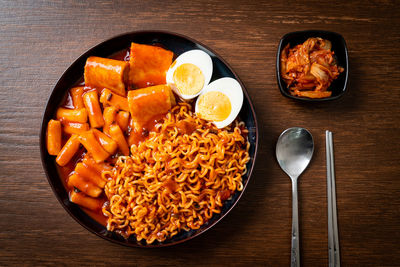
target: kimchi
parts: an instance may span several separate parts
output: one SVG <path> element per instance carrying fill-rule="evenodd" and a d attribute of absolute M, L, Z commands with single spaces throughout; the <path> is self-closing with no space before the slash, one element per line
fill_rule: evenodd
<path fill-rule="evenodd" d="M 303 43 L 291 48 L 289 43 L 282 51 L 280 60 L 281 62 L 281 75 L 287 86 L 291 95 L 310 98 L 322 98 L 331 96 L 332 92 L 327 90 L 333 81 L 338 78 L 339 74 L 345 70 L 342 67 L 338 66 L 333 51 L 331 51 L 331 41 L 320 38 L 309 38 Z"/>

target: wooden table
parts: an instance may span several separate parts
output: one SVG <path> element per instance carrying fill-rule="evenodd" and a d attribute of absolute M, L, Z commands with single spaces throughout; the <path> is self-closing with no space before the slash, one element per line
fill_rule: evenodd
<path fill-rule="evenodd" d="M 0 1 L 0 12 L 0 265 L 173 265 L 250 265 L 288 266 L 290 261 L 291 199 L 290 180 L 279 167 L 275 158 L 275 143 L 280 133 L 290 126 L 301 126 L 310 130 L 314 137 L 316 146 L 312 163 L 301 178 L 299 186 L 301 246 L 302 266 L 327 266 L 327 210 L 325 144 L 325 129 L 333 130 L 335 147 L 338 216 L 342 266 L 394 266 L 400 263 L 400 103 L 400 75 L 399 40 L 400 9 L 394 1 L 352 1 L 330 6 L 320 1 L 280 1 L 276 3 L 252 1 L 212 1 L 208 2 L 178 1 L 155 2 L 103 1 Z M 47 98 L 55 84 L 66 68 L 81 54 L 89 48 L 106 39 L 124 32 L 147 29 L 167 30 L 187 35 L 207 45 L 219 53 L 236 71 L 246 86 L 256 108 L 260 130 L 260 145 L 254 174 L 244 195 L 233 211 L 210 231 L 186 243 L 162 249 L 139 249 L 124 247 L 103 240 L 84 229 L 67 214 L 53 195 L 42 168 L 39 153 L 39 129 Z M 307 29 L 321 29 L 334 31 L 343 35 L 349 48 L 350 64 L 349 91 L 343 98 L 329 103 L 317 104 L 299 103 L 282 96 L 278 89 L 275 74 L 275 59 L 278 42 L 285 33 Z"/>

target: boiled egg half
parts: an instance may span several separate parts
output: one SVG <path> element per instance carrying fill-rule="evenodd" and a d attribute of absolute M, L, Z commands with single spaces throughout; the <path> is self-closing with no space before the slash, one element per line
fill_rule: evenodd
<path fill-rule="evenodd" d="M 238 81 L 232 78 L 226 77 L 212 82 L 204 89 L 196 100 L 195 111 L 197 116 L 201 118 L 212 122 L 218 128 L 223 128 L 231 124 L 240 112 L 243 102 L 243 93 L 242 88 Z"/>
<path fill-rule="evenodd" d="M 212 59 L 208 54 L 201 50 L 191 50 L 179 55 L 171 65 L 166 76 L 166 81 L 171 87 L 177 95 L 179 95 L 182 99 L 187 100 L 192 99 L 199 95 L 203 89 L 207 86 L 210 81 L 212 75 L 213 69 Z"/>

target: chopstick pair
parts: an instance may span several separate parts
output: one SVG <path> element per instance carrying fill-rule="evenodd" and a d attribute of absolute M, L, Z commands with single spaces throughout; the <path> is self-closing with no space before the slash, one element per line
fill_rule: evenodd
<path fill-rule="evenodd" d="M 326 133 L 326 150 L 327 172 L 327 184 L 328 206 L 328 245 L 329 263 L 329 267 L 340 267 L 340 257 L 339 240 L 337 220 L 336 194 L 335 177 L 334 166 L 333 145 L 333 141 L 332 132 L 327 130 Z"/>

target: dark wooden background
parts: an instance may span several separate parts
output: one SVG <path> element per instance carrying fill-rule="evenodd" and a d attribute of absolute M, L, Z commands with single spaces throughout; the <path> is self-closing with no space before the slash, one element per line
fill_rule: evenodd
<path fill-rule="evenodd" d="M 184 1 L 47 1 L 8 1 L 0 0 L 0 265 L 172 265 L 239 265 L 288 266 L 290 261 L 291 199 L 290 179 L 280 170 L 275 158 L 275 143 L 280 133 L 290 126 L 300 126 L 308 128 L 314 136 L 316 147 L 313 161 L 299 181 L 301 252 L 303 266 L 328 266 L 325 144 L 324 135 L 326 128 L 334 132 L 338 210 L 342 266 L 394 266 L 400 264 L 400 61 L 399 54 L 400 32 L 400 10 L 396 1 L 344 1 L 340 4 L 322 1 L 212 1 L 206 2 Z M 90 233 L 68 216 L 53 194 L 42 169 L 39 152 L 39 129 L 47 98 L 60 76 L 75 59 L 89 48 L 104 40 L 125 32 L 150 29 L 167 30 L 187 35 L 214 49 L 234 68 L 246 86 L 256 108 L 260 130 L 259 152 L 254 174 L 242 199 L 227 217 L 206 233 L 186 243 L 162 249 L 139 249 L 123 247 L 104 240 Z M 306 29 L 330 30 L 342 34 L 347 42 L 350 58 L 350 77 L 347 94 L 337 101 L 320 104 L 299 103 L 283 97 L 278 90 L 275 74 L 275 57 L 279 40 L 285 33 Z"/>

